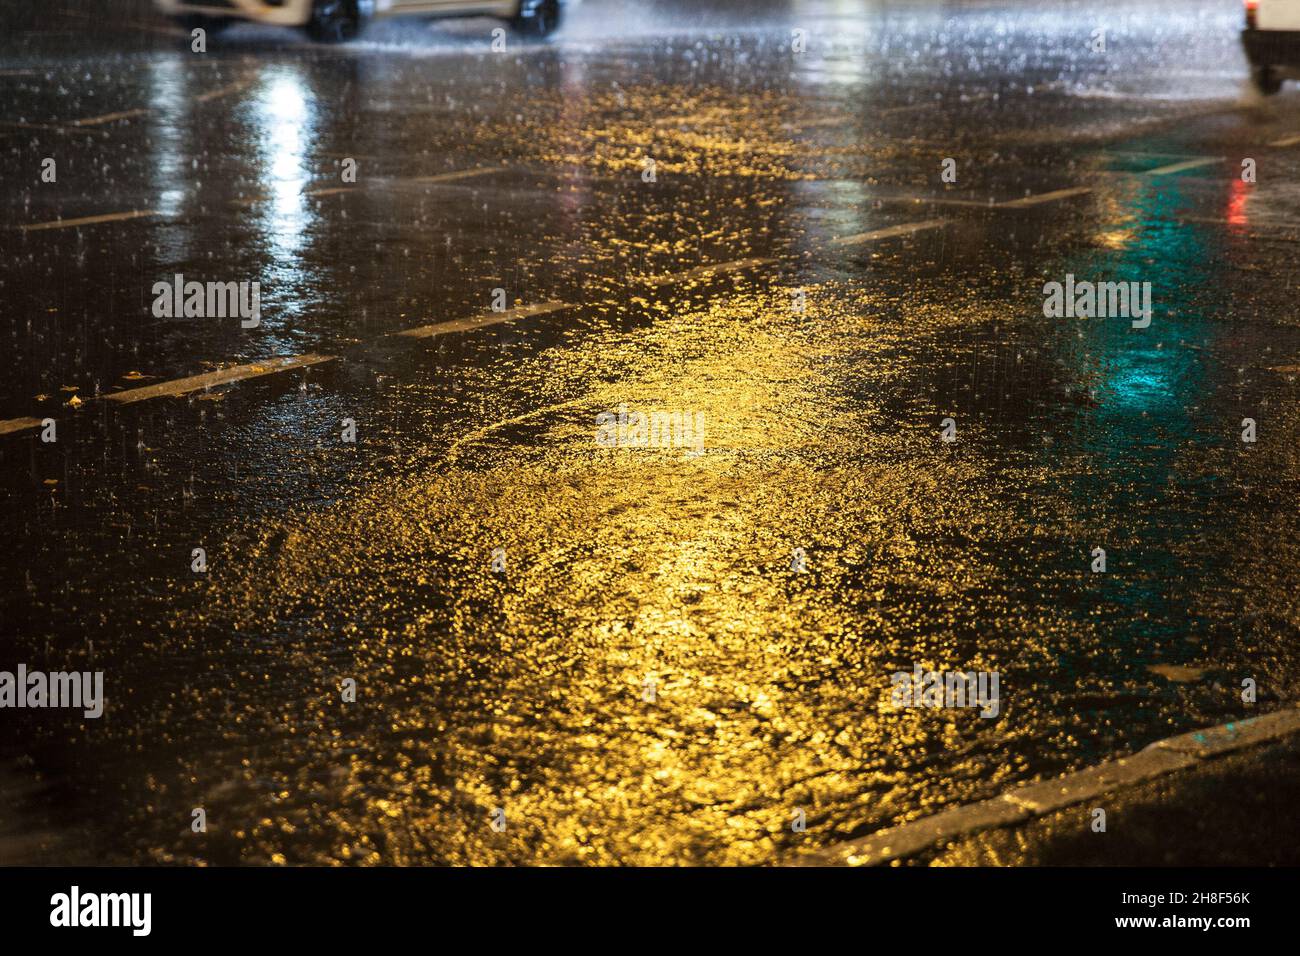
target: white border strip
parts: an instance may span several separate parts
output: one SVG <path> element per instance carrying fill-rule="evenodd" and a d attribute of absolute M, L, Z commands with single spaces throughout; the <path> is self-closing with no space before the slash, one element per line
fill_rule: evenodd
<path fill-rule="evenodd" d="M 1116 790 L 1199 764 L 1202 760 L 1246 748 L 1300 732 L 1300 708 L 1291 707 L 1261 716 L 1159 740 L 1135 754 L 1050 780 L 1029 784 L 982 802 L 964 805 L 877 832 L 866 837 L 803 854 L 789 863 L 808 866 L 875 865 L 910 856 L 943 843 L 987 829 L 1022 822 Z"/>

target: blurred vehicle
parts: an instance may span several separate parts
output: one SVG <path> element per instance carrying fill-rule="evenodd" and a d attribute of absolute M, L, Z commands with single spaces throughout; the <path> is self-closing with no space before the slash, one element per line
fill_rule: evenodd
<path fill-rule="evenodd" d="M 1246 27 L 1242 32 L 1242 40 L 1251 69 L 1252 84 L 1264 95 L 1277 94 L 1285 78 L 1300 78 L 1300 0 L 1245 0 Z"/>
<path fill-rule="evenodd" d="M 314 39 L 330 42 L 342 41 L 356 37 L 375 16 L 414 14 L 438 17 L 491 15 L 509 21 L 519 33 L 542 38 L 555 31 L 560 23 L 564 0 L 155 0 L 157 7 L 189 29 L 200 27 L 215 30 L 240 20 L 305 28 Z"/>

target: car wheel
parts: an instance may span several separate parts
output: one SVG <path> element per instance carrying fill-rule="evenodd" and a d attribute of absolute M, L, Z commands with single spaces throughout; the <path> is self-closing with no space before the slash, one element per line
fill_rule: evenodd
<path fill-rule="evenodd" d="M 308 33 L 314 39 L 321 42 L 343 42 L 354 38 L 360 34 L 364 27 L 373 4 L 373 0 L 315 0 L 310 21 L 307 26 Z"/>
<path fill-rule="evenodd" d="M 1275 68 L 1267 66 L 1251 68 L 1251 81 L 1257 91 L 1266 96 L 1276 94 L 1281 90 L 1283 81 Z"/>
<path fill-rule="evenodd" d="M 561 21 L 561 8 L 559 0 L 522 0 L 519 13 L 513 21 L 514 29 L 522 35 L 540 38 L 549 36 L 559 28 Z"/>

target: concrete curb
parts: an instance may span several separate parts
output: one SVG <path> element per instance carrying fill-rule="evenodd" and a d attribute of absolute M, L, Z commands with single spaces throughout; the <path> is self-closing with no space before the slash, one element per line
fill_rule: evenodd
<path fill-rule="evenodd" d="M 1191 732 L 1154 742 L 1132 756 L 1121 758 L 1050 780 L 1024 785 L 988 800 L 961 806 L 877 832 L 868 836 L 799 855 L 786 862 L 789 866 L 845 866 L 876 865 L 911 856 L 935 845 L 987 829 L 1005 826 L 1048 814 L 1099 795 L 1129 787 L 1166 774 L 1197 765 L 1204 760 L 1300 732 L 1300 708 L 1288 708 L 1258 717 Z"/>

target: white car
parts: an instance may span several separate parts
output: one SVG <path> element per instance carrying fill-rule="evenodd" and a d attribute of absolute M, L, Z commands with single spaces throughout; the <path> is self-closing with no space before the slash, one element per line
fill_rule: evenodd
<path fill-rule="evenodd" d="M 1279 91 L 1285 78 L 1300 78 L 1300 0 L 1245 0 L 1246 27 L 1242 32 L 1242 40 L 1251 68 L 1251 79 L 1256 88 L 1265 95 L 1272 95 Z"/>
<path fill-rule="evenodd" d="M 239 20 L 302 27 L 320 41 L 343 41 L 358 35 L 369 20 L 376 16 L 407 14 L 434 16 L 495 16 L 509 21 L 520 33 L 540 37 L 548 35 L 559 27 L 563 0 L 154 0 L 158 8 L 190 29 L 195 27 L 218 28 Z"/>

